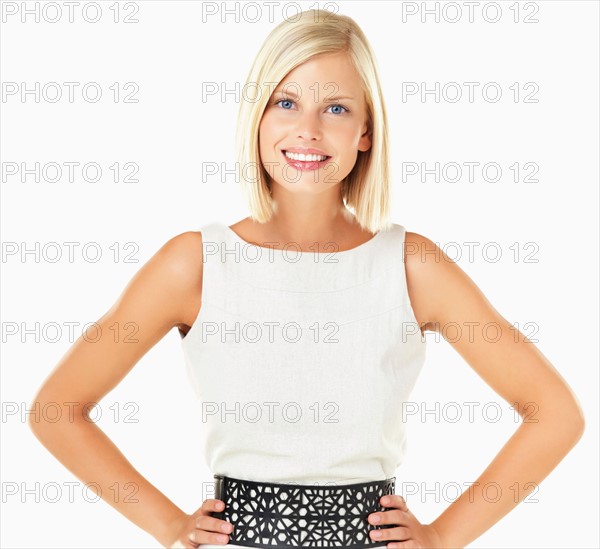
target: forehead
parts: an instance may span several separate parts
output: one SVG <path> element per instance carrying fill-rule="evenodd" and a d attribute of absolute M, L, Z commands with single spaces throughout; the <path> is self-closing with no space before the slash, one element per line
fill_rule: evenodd
<path fill-rule="evenodd" d="M 332 93 L 343 92 L 349 95 L 353 93 L 359 96 L 361 88 L 360 77 L 349 56 L 346 52 L 339 52 L 334 54 L 320 54 L 313 57 L 296 67 L 286 75 L 275 89 L 275 91 L 288 91 L 292 94 L 298 87 L 303 93 L 313 88 L 318 88 Z"/>

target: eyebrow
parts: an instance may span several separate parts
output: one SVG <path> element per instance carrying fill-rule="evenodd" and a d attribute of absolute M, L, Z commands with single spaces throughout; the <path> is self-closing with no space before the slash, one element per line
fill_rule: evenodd
<path fill-rule="evenodd" d="M 332 102 L 342 100 L 349 100 L 354 101 L 355 99 L 349 96 L 337 96 L 333 97 L 328 97 L 323 100 L 325 102 Z M 276 90 L 272 93 L 276 94 L 280 94 L 292 97 L 298 99 L 298 95 L 293 91 Z"/>

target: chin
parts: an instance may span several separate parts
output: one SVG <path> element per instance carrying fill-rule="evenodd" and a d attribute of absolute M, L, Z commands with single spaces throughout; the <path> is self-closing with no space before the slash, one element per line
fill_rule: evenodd
<path fill-rule="evenodd" d="M 298 194 L 317 195 L 327 191 L 339 184 L 337 183 L 307 182 L 307 183 L 299 181 L 296 183 L 287 183 L 281 186 L 291 193 Z"/>

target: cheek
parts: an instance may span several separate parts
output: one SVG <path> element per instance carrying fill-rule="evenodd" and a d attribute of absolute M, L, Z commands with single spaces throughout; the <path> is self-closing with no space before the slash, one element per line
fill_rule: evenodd
<path fill-rule="evenodd" d="M 348 123 L 344 124 L 340 124 L 330 127 L 331 131 L 330 135 L 336 139 L 339 143 L 343 143 L 348 146 L 352 146 L 358 144 L 360 137 L 360 132 L 354 123 Z"/>
<path fill-rule="evenodd" d="M 269 118 L 263 117 L 259 126 L 259 131 L 258 129 L 259 137 L 259 147 L 267 149 L 271 148 L 274 143 L 275 135 L 275 131 L 276 127 Z"/>

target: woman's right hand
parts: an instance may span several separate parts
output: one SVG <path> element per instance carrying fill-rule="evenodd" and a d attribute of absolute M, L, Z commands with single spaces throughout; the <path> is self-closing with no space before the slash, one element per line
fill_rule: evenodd
<path fill-rule="evenodd" d="M 173 527 L 176 537 L 175 541 L 170 545 L 170 549 L 195 549 L 201 545 L 226 545 L 229 541 L 229 535 L 233 530 L 233 525 L 229 522 L 211 516 L 211 513 L 220 512 L 224 510 L 224 501 L 216 499 L 207 499 L 197 511 L 191 515 L 184 515 L 176 521 Z"/>

